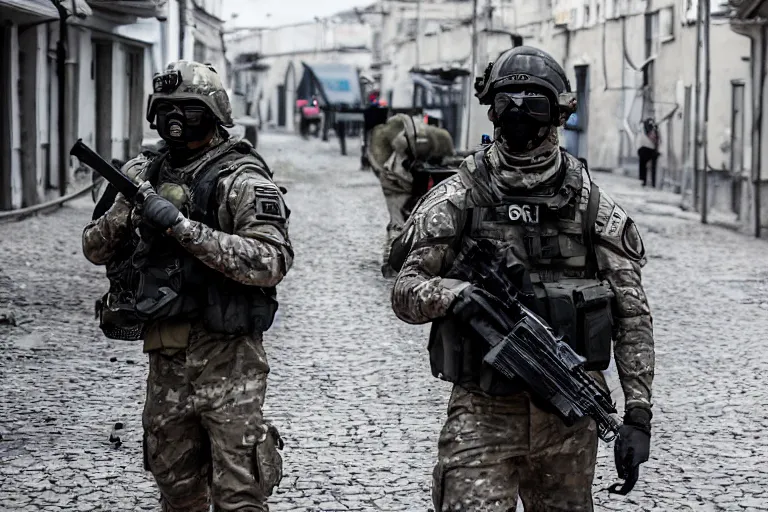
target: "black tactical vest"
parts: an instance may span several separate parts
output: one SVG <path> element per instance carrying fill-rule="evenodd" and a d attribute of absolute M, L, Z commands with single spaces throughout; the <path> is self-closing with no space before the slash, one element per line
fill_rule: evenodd
<path fill-rule="evenodd" d="M 186 251 L 174 238 L 158 236 L 134 236 L 107 265 L 107 275 L 110 280 L 110 290 L 96 307 L 105 336 L 115 339 L 142 339 L 144 326 L 161 319 L 200 319 L 205 329 L 212 333 L 235 334 L 251 334 L 265 331 L 270 327 L 277 309 L 276 289 L 243 285 L 208 267 Z M 249 144 L 224 142 L 227 146 L 216 152 L 185 184 L 190 192 L 181 210 L 191 220 L 200 222 L 216 230 L 220 230 L 217 213 L 216 191 L 219 180 L 236 172 L 246 162 L 270 179 L 272 175 L 265 162 Z M 168 153 L 161 152 L 153 156 L 143 177 L 155 187 L 162 181 Z"/>
<path fill-rule="evenodd" d="M 591 181 L 584 165 L 563 151 L 562 156 L 562 170 L 553 181 L 533 190 L 526 190 L 496 198 L 492 203 L 475 206 L 469 210 L 460 240 L 469 237 L 475 240 L 487 239 L 508 244 L 514 254 L 528 268 L 536 299 L 536 312 L 545 319 L 557 334 L 566 337 L 569 344 L 587 360 L 587 370 L 607 369 L 610 358 L 612 324 L 611 309 L 612 292 L 607 284 L 597 280 L 593 241 L 593 230 L 599 204 L 599 189 Z M 505 379 L 483 363 L 487 348 L 481 340 L 472 340 L 458 334 L 461 330 L 451 317 L 433 322 L 429 345 L 433 374 L 440 378 L 494 395 L 507 395 L 520 390 L 520 383 Z M 486 184 L 489 178 L 484 151 L 475 155 L 476 168 L 471 180 Z M 586 179 L 590 184 L 587 210 L 579 209 Z"/>

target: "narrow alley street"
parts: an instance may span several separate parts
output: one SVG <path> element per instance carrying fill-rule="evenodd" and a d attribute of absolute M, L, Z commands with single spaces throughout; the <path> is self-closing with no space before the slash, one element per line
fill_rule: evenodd
<path fill-rule="evenodd" d="M 290 231 L 296 255 L 294 267 L 278 290 L 280 306 L 276 323 L 264 337 L 271 368 L 265 416 L 276 424 L 285 440 L 283 482 L 269 503 L 272 511 L 427 511 L 438 434 L 445 416 L 449 385 L 431 377 L 426 349 L 428 326 L 411 326 L 396 320 L 389 303 L 391 283 L 380 276 L 379 259 L 387 217 L 380 187 L 372 173 L 358 170 L 359 148 L 340 157 L 337 142 L 303 141 L 292 135 L 260 133 L 260 151 L 268 161 L 292 211 Z M 640 483 L 628 497 L 609 495 L 606 488 L 616 480 L 612 446 L 602 445 L 594 491 L 598 511 L 721 511 L 768 510 L 768 273 L 766 243 L 716 226 L 701 225 L 689 214 L 651 198 L 655 193 L 622 176 L 600 173 L 595 180 L 634 216 L 644 236 L 649 259 L 643 276 L 655 323 L 657 367 L 651 461 L 641 467 Z M 140 344 L 105 339 L 94 319 L 94 302 L 107 288 L 103 268 L 91 265 L 81 254 L 80 236 L 94 205 L 87 196 L 49 215 L 0 225 L 0 313 L 13 312 L 17 326 L 0 320 L 0 511 L 159 511 L 154 481 L 142 468 L 141 415 L 147 366 Z M 118 444 L 108 441 L 116 423 L 123 423 Z"/>

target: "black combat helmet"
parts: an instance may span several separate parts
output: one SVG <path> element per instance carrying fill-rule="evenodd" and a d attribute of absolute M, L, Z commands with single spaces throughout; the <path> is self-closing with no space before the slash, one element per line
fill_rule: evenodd
<path fill-rule="evenodd" d="M 559 112 L 553 112 L 553 124 L 560 124 L 576 110 L 576 101 L 569 82 L 563 69 L 552 56 L 541 50 L 528 46 L 519 46 L 503 53 L 495 62 L 489 63 L 482 78 L 478 77 L 475 82 L 476 95 L 482 104 L 492 105 L 496 92 L 515 86 L 537 86 L 546 90 L 559 107 Z"/>

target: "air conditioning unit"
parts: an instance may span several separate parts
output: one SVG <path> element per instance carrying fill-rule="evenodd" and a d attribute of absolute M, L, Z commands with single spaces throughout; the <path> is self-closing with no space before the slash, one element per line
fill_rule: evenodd
<path fill-rule="evenodd" d="M 563 9 L 565 10 L 553 11 L 553 21 L 555 27 L 566 27 L 572 23 L 572 9 Z"/>

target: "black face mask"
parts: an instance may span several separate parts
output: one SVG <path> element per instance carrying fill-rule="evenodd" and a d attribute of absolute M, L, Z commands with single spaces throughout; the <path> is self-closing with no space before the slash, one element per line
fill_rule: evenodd
<path fill-rule="evenodd" d="M 162 103 L 157 106 L 156 115 L 156 125 L 159 135 L 173 148 L 186 148 L 188 143 L 205 140 L 209 136 L 215 125 L 214 117 L 203 104 L 182 104 Z"/>
<path fill-rule="evenodd" d="M 496 123 L 500 130 L 503 141 L 509 150 L 514 153 L 522 153 L 534 149 L 543 143 L 549 135 L 549 129 L 551 125 L 551 106 L 548 98 L 544 95 L 523 93 L 498 93 L 495 98 L 493 108 L 497 119 Z"/>

